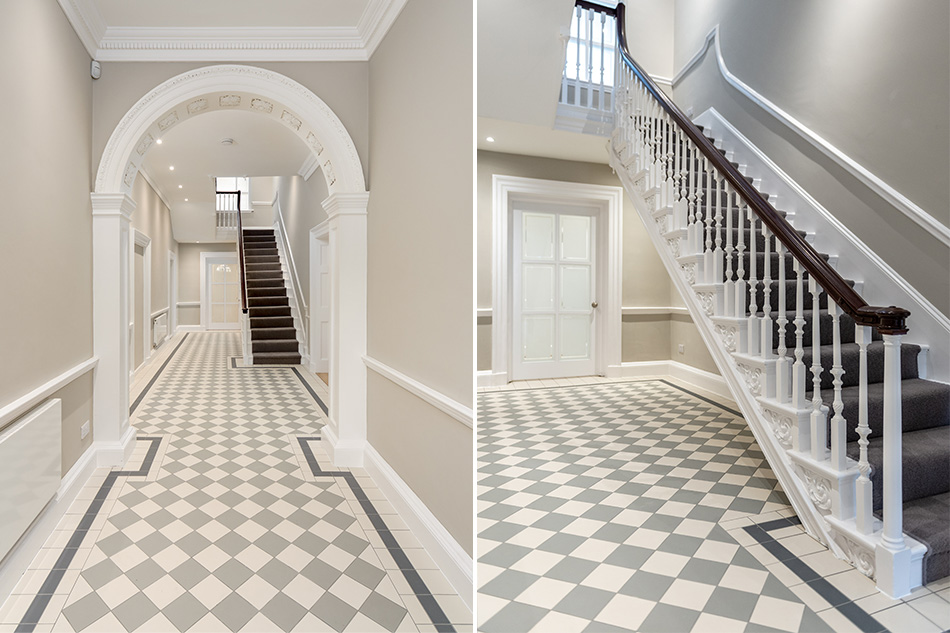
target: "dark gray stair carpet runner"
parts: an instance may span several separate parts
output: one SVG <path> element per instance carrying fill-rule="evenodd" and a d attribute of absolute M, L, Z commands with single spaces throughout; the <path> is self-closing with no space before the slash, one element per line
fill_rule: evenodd
<path fill-rule="evenodd" d="M 300 364 L 301 359 L 286 288 L 281 269 L 274 231 L 270 229 L 246 229 L 244 233 L 246 280 L 253 358 L 254 364 Z"/>
<path fill-rule="evenodd" d="M 923 582 L 929 583 L 950 575 L 950 423 L 950 385 L 920 378 L 918 371 L 919 345 L 904 343 L 901 347 L 904 531 L 929 547 L 924 559 Z M 883 374 L 884 346 L 876 331 L 868 348 L 868 418 L 870 429 L 868 458 L 872 467 L 873 505 L 879 519 L 883 504 Z M 855 323 L 843 313 L 840 318 L 842 377 L 843 415 L 847 421 L 847 454 L 853 459 L 858 460 L 860 448 L 857 441 L 859 347 L 855 341 Z M 778 310 L 780 293 L 784 293 L 786 314 L 785 342 L 788 356 L 793 363 L 796 340 L 794 321 L 796 309 L 796 285 L 792 259 L 786 256 L 786 281 L 782 290 L 778 281 L 779 261 L 773 236 L 770 240 L 771 287 L 769 301 L 773 323 L 772 347 L 777 351 L 779 341 Z M 819 387 L 822 404 L 828 407 L 827 417 L 829 448 L 834 398 L 831 370 L 833 365 L 832 320 L 827 308 L 827 296 L 822 292 L 819 297 L 821 383 Z M 812 299 L 806 284 L 804 290 L 804 363 L 806 367 L 806 398 L 813 399 L 812 353 Z M 723 195 L 720 206 L 723 220 L 719 233 L 724 249 L 728 232 L 732 232 L 733 246 L 738 244 L 738 209 L 734 206 L 731 227 L 725 227 L 727 197 Z M 756 237 L 757 276 L 761 278 L 764 268 L 764 239 L 759 233 Z M 745 270 L 743 278 L 750 279 L 750 229 L 745 229 L 743 237 L 747 252 L 742 257 Z M 764 285 L 760 280 L 756 288 L 756 305 L 764 308 Z M 705 175 L 698 175 L 704 198 L 709 192 Z M 733 279 L 738 279 L 738 254 L 732 257 Z M 704 203 L 698 214 L 705 227 Z M 690 183 L 698 177 L 695 169 L 690 175 Z"/>

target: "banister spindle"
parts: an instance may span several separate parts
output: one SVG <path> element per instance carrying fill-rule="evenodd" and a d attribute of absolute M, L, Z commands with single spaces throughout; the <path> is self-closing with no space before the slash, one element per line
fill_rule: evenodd
<path fill-rule="evenodd" d="M 714 222 L 712 209 L 713 201 L 712 182 L 713 184 L 713 172 L 711 164 L 705 156 L 703 162 L 705 174 L 706 205 L 705 212 L 706 234 L 704 256 L 704 270 L 707 283 L 715 283 L 713 258 L 714 256 L 713 247 L 714 243 L 713 238 L 713 222 Z"/>
<path fill-rule="evenodd" d="M 763 314 L 761 322 L 760 343 L 760 357 L 765 360 L 773 358 L 773 322 L 771 314 L 771 235 L 763 221 L 762 226 L 762 235 L 764 239 L 763 276 Z"/>
<path fill-rule="evenodd" d="M 842 398 L 842 376 L 844 372 L 841 359 L 841 341 L 839 317 L 840 310 L 836 303 L 828 297 L 828 310 L 832 317 L 833 339 L 833 362 L 831 372 L 833 379 L 834 396 L 833 401 L 833 415 L 831 423 L 831 458 L 833 469 L 843 472 L 847 467 L 846 447 L 847 441 L 847 433 L 846 422 L 843 415 L 844 404 Z"/>
<path fill-rule="evenodd" d="M 796 258 L 794 262 L 794 268 L 796 275 L 796 313 L 794 322 L 796 339 L 795 358 L 792 370 L 792 401 L 795 408 L 802 411 L 805 407 L 806 373 L 805 366 L 803 361 L 804 353 L 803 337 L 806 322 L 803 315 L 804 294 L 803 287 L 803 268 Z"/>
<path fill-rule="evenodd" d="M 716 185 L 716 190 L 714 195 L 715 203 L 715 250 L 713 258 L 713 272 L 712 283 L 723 283 L 724 279 L 724 252 L 722 246 L 722 230 L 723 226 L 722 209 L 722 186 L 724 182 L 717 173 L 715 181 Z"/>
<path fill-rule="evenodd" d="M 760 330 L 758 312 L 758 295 L 757 290 L 758 286 L 757 263 L 757 244 L 756 217 L 751 206 L 747 207 L 750 226 L 750 241 L 749 304 L 749 317 L 747 330 L 748 348 L 748 354 L 753 355 L 759 354 L 760 342 Z"/>
<path fill-rule="evenodd" d="M 822 370 L 820 340 L 820 321 L 819 296 L 820 290 L 814 277 L 809 276 L 809 289 L 812 299 L 812 389 L 811 438 L 812 458 L 817 461 L 822 461 L 826 458 L 827 446 L 827 416 L 822 412 L 821 387 L 821 378 Z"/>
<path fill-rule="evenodd" d="M 576 16 L 577 31 L 576 52 L 576 77 L 574 95 L 574 106 L 580 106 L 580 96 L 582 79 L 581 76 L 581 36 L 582 14 L 582 7 L 578 5 L 575 10 Z"/>
<path fill-rule="evenodd" d="M 588 83 L 587 96 L 587 108 L 593 108 L 593 51 L 594 11 L 588 8 L 587 13 L 588 18 L 587 37 L 587 69 L 586 82 Z"/>
<path fill-rule="evenodd" d="M 737 270 L 734 293 L 733 314 L 736 317 L 741 318 L 746 316 L 744 309 L 746 297 L 746 289 L 747 283 L 745 277 L 745 202 L 737 193 L 735 197 L 737 207 L 738 219 L 738 225 L 737 234 L 738 238 L 737 253 Z"/>
<path fill-rule="evenodd" d="M 703 200 L 702 175 L 702 165 L 695 148 L 690 157 L 689 171 L 692 181 L 691 205 L 693 221 L 692 219 L 690 238 L 690 252 L 694 254 L 702 253 L 703 249 L 702 240 L 702 214 L 701 212 Z"/>
<path fill-rule="evenodd" d="M 605 36 L 606 12 L 600 12 L 600 51 L 601 55 L 600 64 L 599 101 L 599 109 L 602 111 L 606 110 L 605 103 Z"/>
<path fill-rule="evenodd" d="M 724 187 L 726 211 L 725 227 L 726 237 L 726 244 L 724 252 L 725 263 L 724 314 L 728 316 L 735 316 L 734 310 L 735 292 L 735 282 L 733 277 L 734 271 L 733 259 L 734 255 L 733 238 L 733 191 L 728 181 L 723 180 Z"/>
<path fill-rule="evenodd" d="M 786 300 L 787 287 L 786 274 L 786 254 L 784 246 L 780 241 L 776 241 L 776 248 L 779 260 L 778 303 L 777 325 L 778 329 L 778 358 L 776 364 L 776 399 L 782 403 L 787 403 L 790 398 L 790 362 L 787 356 L 786 327 L 788 322 Z"/>
<path fill-rule="evenodd" d="M 856 484 L 856 525 L 859 531 L 864 534 L 871 534 L 874 530 L 874 523 L 872 497 L 872 483 L 870 479 L 870 472 L 871 468 L 868 459 L 869 436 L 871 432 L 868 419 L 868 400 L 867 347 L 871 339 L 871 327 L 857 325 L 855 332 L 856 341 L 859 347 L 859 403 L 857 432 L 859 436 L 859 458 L 858 462 L 859 474 Z"/>

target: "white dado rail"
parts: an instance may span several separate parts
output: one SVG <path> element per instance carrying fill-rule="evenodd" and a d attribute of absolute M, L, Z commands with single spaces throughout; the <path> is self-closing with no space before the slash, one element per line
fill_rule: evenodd
<path fill-rule="evenodd" d="M 615 128 L 610 143 L 611 164 L 625 185 L 661 257 L 779 481 L 808 532 L 867 575 L 876 578 L 879 589 L 892 596 L 904 596 L 921 583 L 925 546 L 902 533 L 901 339 L 907 312 L 898 308 L 872 308 L 865 303 L 686 118 L 627 53 L 622 54 L 616 72 Z M 868 346 L 872 338 L 872 324 L 882 336 L 884 349 L 883 474 L 883 524 L 874 518 L 868 449 Z M 855 341 L 860 349 L 858 434 L 861 454 L 856 462 L 846 455 L 848 423 L 843 415 L 841 341 L 843 309 L 855 318 Z M 831 383 L 834 395 L 828 442 L 828 408 L 822 401 L 821 340 L 832 343 Z M 617 9 L 619 47 L 625 50 L 622 3 Z M 788 316 L 787 302 L 794 302 L 794 318 Z M 805 355 L 814 360 L 806 368 Z"/>

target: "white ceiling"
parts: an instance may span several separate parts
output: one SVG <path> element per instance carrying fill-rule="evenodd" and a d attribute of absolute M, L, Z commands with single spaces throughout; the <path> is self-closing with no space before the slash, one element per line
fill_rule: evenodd
<path fill-rule="evenodd" d="M 478 120 L 477 147 L 485 150 L 605 164 L 609 161 L 604 138 L 553 129 L 564 62 L 564 41 L 568 32 L 575 0 L 478 0 L 478 80 L 477 103 Z M 486 142 L 490 135 L 496 142 Z"/>
<path fill-rule="evenodd" d="M 57 0 L 92 58 L 103 61 L 367 61 L 408 0 Z"/>
<path fill-rule="evenodd" d="M 149 181 L 170 207 L 174 237 L 178 242 L 214 241 L 214 176 L 273 176 L 297 174 L 311 154 L 306 145 L 288 128 L 277 121 L 251 112 L 235 111 L 213 111 L 186 120 L 170 129 L 162 138 L 162 145 L 153 144 L 143 162 L 143 168 Z M 227 137 L 235 142 L 228 147 L 220 142 Z M 260 198 L 252 191 L 251 199 L 256 202 Z"/>

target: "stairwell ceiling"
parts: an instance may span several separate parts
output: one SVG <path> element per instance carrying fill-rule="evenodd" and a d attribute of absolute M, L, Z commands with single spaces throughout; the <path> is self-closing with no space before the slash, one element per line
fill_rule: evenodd
<path fill-rule="evenodd" d="M 161 0 L 57 0 L 92 58 L 102 61 L 235 61 L 365 61 L 369 58 L 408 0 Z"/>
<path fill-rule="evenodd" d="M 608 158 L 604 138 L 553 129 L 564 63 L 564 42 L 568 34 L 575 0 L 478 0 L 478 87 L 477 96 L 478 132 L 477 148 L 485 150 L 607 164 Z M 492 136 L 496 142 L 488 143 L 486 136 Z"/>
<path fill-rule="evenodd" d="M 214 176 L 273 176 L 297 174 L 309 157 L 308 148 L 295 134 L 277 121 L 250 112 L 215 111 L 189 119 L 172 128 L 162 138 L 162 145 L 152 145 L 143 163 L 144 175 L 170 208 L 174 238 L 180 242 L 215 241 Z M 233 139 L 233 145 L 223 145 L 221 141 L 227 138 Z M 252 190 L 252 202 L 261 198 Z"/>

